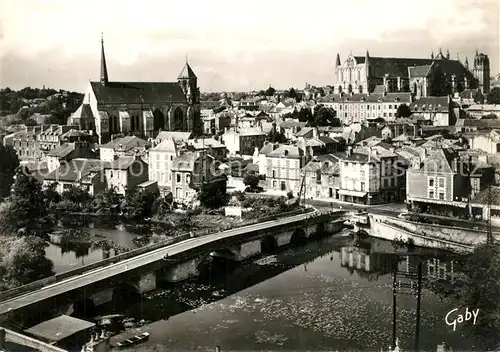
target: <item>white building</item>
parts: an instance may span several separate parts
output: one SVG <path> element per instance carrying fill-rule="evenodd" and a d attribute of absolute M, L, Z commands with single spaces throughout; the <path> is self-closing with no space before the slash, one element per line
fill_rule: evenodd
<path fill-rule="evenodd" d="M 171 168 L 173 160 L 179 155 L 174 140 L 170 139 L 166 139 L 158 145 L 150 150 L 149 155 L 149 173 L 148 177 L 150 181 L 156 181 L 161 192 L 164 193 L 170 191 L 172 187 L 172 175 Z"/>

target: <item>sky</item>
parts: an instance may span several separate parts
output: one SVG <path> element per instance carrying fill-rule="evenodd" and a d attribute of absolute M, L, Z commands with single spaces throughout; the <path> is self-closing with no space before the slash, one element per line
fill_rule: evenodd
<path fill-rule="evenodd" d="M 449 49 L 452 57 L 472 60 L 476 49 L 489 55 L 492 76 L 500 72 L 500 0 L 310 0 L 305 1 L 265 0 L 240 1 L 224 0 L 186 0 L 182 1 L 148 0 L 0 0 L 0 86 L 18 89 L 27 86 L 85 91 L 89 80 L 99 80 L 101 32 L 104 39 L 110 81 L 175 81 L 187 58 L 197 76 L 201 91 L 244 91 L 265 89 L 271 85 L 278 89 L 303 88 L 306 82 L 318 86 L 334 84 L 334 65 L 337 52 L 343 61 L 350 53 L 363 56 L 368 49 L 371 56 L 406 57 L 429 57 L 431 50 Z"/>

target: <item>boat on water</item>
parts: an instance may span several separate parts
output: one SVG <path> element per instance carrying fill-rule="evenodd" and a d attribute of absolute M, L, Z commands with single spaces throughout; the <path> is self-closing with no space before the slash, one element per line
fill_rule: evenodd
<path fill-rule="evenodd" d="M 352 229 L 354 228 L 354 223 L 350 220 L 345 220 L 343 224 L 345 228 Z"/>
<path fill-rule="evenodd" d="M 130 347 L 144 342 L 149 340 L 150 333 L 146 332 L 143 332 L 143 333 L 122 341 L 118 342 L 116 345 L 117 348 L 122 349 Z"/>

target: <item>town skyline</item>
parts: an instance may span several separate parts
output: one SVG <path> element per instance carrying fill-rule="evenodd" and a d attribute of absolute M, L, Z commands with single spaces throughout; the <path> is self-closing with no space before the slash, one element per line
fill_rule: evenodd
<path fill-rule="evenodd" d="M 89 80 L 99 80 L 101 32 L 104 37 L 109 76 L 110 81 L 175 81 L 187 57 L 198 77 L 202 91 L 247 91 L 264 89 L 271 85 L 277 89 L 302 88 L 306 82 L 319 86 L 333 84 L 335 57 L 338 52 L 342 61 L 351 53 L 362 56 L 368 50 L 371 56 L 388 57 L 430 57 L 431 51 L 450 50 L 451 58 L 472 61 L 476 50 L 490 56 L 492 77 L 499 72 L 499 3 L 495 1 L 451 0 L 436 1 L 422 0 L 416 9 L 411 2 L 381 1 L 377 2 L 357 1 L 342 5 L 342 13 L 337 12 L 338 2 L 309 1 L 307 8 L 296 6 L 284 7 L 277 2 L 255 3 L 242 13 L 221 0 L 214 3 L 168 4 L 168 10 L 160 4 L 154 4 L 157 10 L 152 11 L 146 0 L 141 8 L 132 7 L 134 3 L 125 1 L 120 8 L 113 8 L 111 4 L 94 1 L 67 4 L 41 0 L 5 1 L 0 6 L 4 15 L 0 37 L 2 41 L 0 87 L 18 89 L 26 86 L 85 91 Z M 169 15 L 174 13 L 188 13 L 189 17 Z M 373 18 L 390 18 L 376 24 Z M 267 28 L 262 28 L 261 23 L 267 23 Z"/>

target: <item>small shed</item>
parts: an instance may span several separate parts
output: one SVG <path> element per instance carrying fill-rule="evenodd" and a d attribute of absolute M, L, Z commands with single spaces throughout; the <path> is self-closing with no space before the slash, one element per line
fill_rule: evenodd
<path fill-rule="evenodd" d="M 66 348 L 76 346 L 81 346 L 89 340 L 90 338 L 89 330 L 95 327 L 94 323 L 83 320 L 66 315 L 62 315 L 55 318 L 41 323 L 25 330 L 25 333 L 44 342 Z"/>

